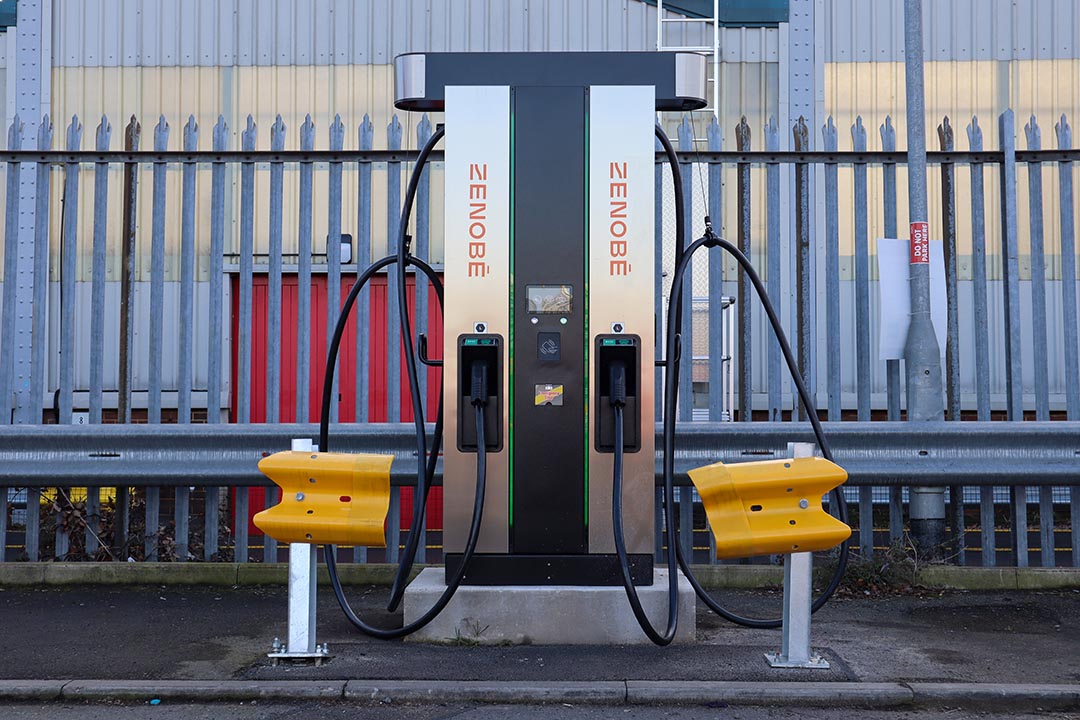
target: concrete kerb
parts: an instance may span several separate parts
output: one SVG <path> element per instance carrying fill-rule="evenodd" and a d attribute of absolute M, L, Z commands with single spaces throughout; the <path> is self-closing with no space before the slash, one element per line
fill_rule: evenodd
<path fill-rule="evenodd" d="M 1018 589 L 1018 569 L 1010 567 L 1000 568 L 969 567 L 961 568 L 944 565 L 931 565 L 919 569 L 916 574 L 916 583 L 923 586 L 975 591 L 1006 591 Z M 1043 567 L 1023 569 L 1023 575 L 1031 577 L 1031 582 L 1037 584 L 1045 574 Z M 1070 570 L 1074 583 L 1080 582 L 1080 572 Z M 1032 570 L 1039 571 L 1032 574 Z"/>
<path fill-rule="evenodd" d="M 637 704 L 672 705 L 720 703 L 743 706 L 812 706 L 819 707 L 1008 709 L 1012 710 L 1065 709 L 1080 707 L 1080 685 L 993 684 L 986 683 L 730 682 L 678 681 L 526 682 L 515 681 L 335 680 L 302 681 L 186 680 L 0 680 L 0 702 L 79 700 L 93 702 L 148 702 L 154 699 L 184 702 L 317 699 L 385 703 L 432 703 L 465 702 L 501 704 L 514 703 Z"/>
<path fill-rule="evenodd" d="M 905 683 L 912 690 L 915 705 L 927 707 L 960 707 L 968 709 L 1002 710 L 1067 709 L 1080 707 L 1080 684 L 1068 685 L 1055 684 L 933 683 Z"/>
<path fill-rule="evenodd" d="M 63 686 L 69 681 L 61 680 L 0 680 L 0 701 L 58 700 L 61 698 Z"/>
<path fill-rule="evenodd" d="M 381 563 L 359 564 L 344 563 L 338 565 L 338 575 L 343 585 L 367 585 L 388 586 L 392 584 L 397 570 L 397 565 Z M 239 563 L 237 567 L 236 585 L 286 585 L 288 578 L 288 563 Z M 325 566 L 320 564 L 318 571 L 318 585 L 329 586 L 329 576 Z M 409 577 L 410 581 L 416 577 L 428 565 L 415 565 Z"/>
<path fill-rule="evenodd" d="M 52 585 L 212 585 L 216 586 L 285 585 L 287 581 L 287 563 L 245 563 L 101 562 L 36 562 L 32 563 L 0 563 L 0 587 Z M 932 565 L 918 570 L 915 580 L 917 585 L 943 589 L 979 591 L 1046 590 L 1080 588 L 1080 568 L 991 568 Z M 779 587 L 782 580 L 782 566 L 706 566 L 694 566 L 695 573 L 706 588 L 758 589 Z M 397 568 L 394 564 L 339 564 L 339 572 L 343 583 L 349 585 L 389 585 Z M 325 567 L 319 567 L 319 585 L 329 584 Z M 426 566 L 415 566 L 414 577 Z"/>
<path fill-rule="evenodd" d="M 623 704 L 627 697 L 626 683 L 622 681 L 608 681 L 588 682 L 578 681 L 556 682 L 484 681 L 427 681 L 419 680 L 385 681 L 349 680 L 345 687 L 345 698 L 381 702 L 422 702 L 533 703 L 566 703 Z"/>
<path fill-rule="evenodd" d="M 913 691 L 899 683 L 819 682 L 730 682 L 690 681 L 675 682 L 655 681 L 627 681 L 627 702 L 631 704 L 695 704 L 718 703 L 737 705 L 795 705 L 800 706 L 885 708 L 909 706 L 914 702 Z"/>
<path fill-rule="evenodd" d="M 1 563 L 0 568 L 0 587 L 15 586 L 34 586 L 44 584 L 45 580 L 45 569 L 48 563 Z"/>
<path fill-rule="evenodd" d="M 66 585 L 79 584 L 102 585 L 215 585 L 232 586 L 237 584 L 237 563 L 224 563 L 103 562 L 99 563 L 43 563 L 43 584 L 48 585 Z M 6 568 L 0 568 L 1 578 Z"/>
<path fill-rule="evenodd" d="M 220 586 L 287 585 L 288 563 L 146 562 L 53 562 L 11 563 L 0 563 L 0 587 L 84 585 L 197 585 Z M 344 585 L 391 585 L 397 565 L 383 564 L 339 565 L 339 575 Z M 323 586 L 329 586 L 329 578 L 325 567 L 320 565 L 318 583 Z M 411 577 L 415 577 L 425 566 L 416 566 Z"/>
<path fill-rule="evenodd" d="M 71 680 L 62 687 L 61 699 L 76 699 L 92 701 L 138 701 L 147 702 L 153 699 L 191 701 L 257 700 L 270 699 L 286 700 L 293 699 L 342 699 L 347 681 L 341 680 L 299 681 L 181 680 L 158 681 L 150 680 Z"/>

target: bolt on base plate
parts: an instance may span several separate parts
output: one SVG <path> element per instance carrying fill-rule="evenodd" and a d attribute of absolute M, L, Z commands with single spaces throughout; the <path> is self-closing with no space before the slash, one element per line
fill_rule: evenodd
<path fill-rule="evenodd" d="M 322 663 L 333 657 L 329 652 L 327 643 L 316 645 L 314 652 L 289 652 L 287 646 L 275 638 L 271 651 L 266 656 L 271 659 L 273 666 L 277 666 L 281 660 L 285 660 L 293 662 L 304 662 L 313 661 L 316 667 L 320 667 Z"/>
<path fill-rule="evenodd" d="M 811 654 L 807 660 L 803 661 L 793 661 L 786 658 L 779 652 L 768 652 L 763 655 L 771 667 L 776 668 L 826 669 L 830 668 L 829 662 L 817 654 Z"/>

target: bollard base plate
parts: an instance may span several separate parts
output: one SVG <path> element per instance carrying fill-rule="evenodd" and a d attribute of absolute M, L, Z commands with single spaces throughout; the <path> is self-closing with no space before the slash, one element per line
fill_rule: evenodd
<path fill-rule="evenodd" d="M 305 652 L 290 652 L 283 650 L 278 652 L 273 652 L 267 653 L 267 657 L 270 659 L 273 666 L 277 666 L 282 660 L 293 663 L 306 663 L 313 662 L 315 667 L 319 667 L 334 656 L 324 651 L 319 651 L 311 653 Z"/>
<path fill-rule="evenodd" d="M 793 661 L 786 658 L 779 652 L 768 652 L 764 654 L 765 658 L 771 667 L 775 668 L 822 669 L 830 669 L 829 662 L 817 654 L 811 654 L 808 660 L 802 661 Z"/>

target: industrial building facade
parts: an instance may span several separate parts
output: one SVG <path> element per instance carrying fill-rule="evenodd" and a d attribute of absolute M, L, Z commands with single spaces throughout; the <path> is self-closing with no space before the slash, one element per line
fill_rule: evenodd
<path fill-rule="evenodd" d="M 416 118 L 393 111 L 393 57 L 410 51 L 594 51 L 651 50 L 657 47 L 657 7 L 638 0 L 402 0 L 272 0 L 203 0 L 181 3 L 158 0 L 55 0 L 44 12 L 42 108 L 55 123 L 53 147 L 64 147 L 73 116 L 82 123 L 81 148 L 95 148 L 104 117 L 112 130 L 107 147 L 122 148 L 125 127 L 133 116 L 142 126 L 142 149 L 151 148 L 162 117 L 168 125 L 167 149 L 182 149 L 186 130 L 198 149 L 211 149 L 214 123 L 224 119 L 228 149 L 239 149 L 251 115 L 258 149 L 270 149 L 272 127 L 280 116 L 286 149 L 301 148 L 301 128 L 310 116 L 317 149 L 330 147 L 330 126 L 340 116 L 346 149 L 361 147 L 366 126 L 374 149 L 389 148 L 397 131 L 402 149 L 417 147 Z M 850 128 L 861 116 L 870 151 L 882 148 L 877 126 L 891 115 L 899 149 L 905 148 L 902 0 L 868 3 L 853 0 L 792 0 L 781 4 L 787 21 L 721 28 L 721 67 L 715 100 L 723 150 L 736 148 L 735 127 L 745 116 L 752 150 L 764 149 L 762 129 L 773 116 L 779 127 L 779 149 L 792 149 L 791 125 L 805 116 L 812 150 L 822 148 L 821 128 L 830 116 L 839 130 L 839 149 L 851 148 Z M 967 149 L 964 128 L 975 114 L 983 121 L 986 147 L 998 147 L 996 116 L 1012 108 L 1019 128 L 1034 114 L 1042 124 L 1047 148 L 1058 116 L 1080 117 L 1080 7 L 1070 0 L 940 0 L 926 4 L 926 120 L 933 149 L 935 128 L 947 114 L 956 129 L 957 149 Z M 372 257 L 387 251 L 389 173 L 373 173 L 369 206 L 360 205 L 358 166 L 347 162 L 343 179 L 341 232 L 353 238 L 364 222 L 370 223 Z M 207 344 L 210 216 L 202 211 L 195 216 L 196 258 L 194 383 L 196 407 L 206 407 Z M 175 318 L 179 294 L 182 187 L 180 172 L 168 173 L 165 233 L 165 319 Z M 117 315 L 120 276 L 121 166 L 111 166 L 107 208 L 106 302 L 110 318 Z M 145 328 L 149 304 L 151 202 L 146 191 L 137 209 L 136 326 Z M 269 167 L 260 163 L 255 169 L 254 250 L 257 271 L 269 252 Z M 235 273 L 240 245 L 240 168 L 227 166 L 225 268 Z M 282 250 L 287 273 L 297 254 L 297 227 L 302 214 L 296 171 L 285 171 Z M 327 172 L 314 173 L 312 222 L 315 273 L 325 272 Z M 53 173 L 50 239 L 50 304 L 58 302 L 63 177 Z M 77 347 L 89 343 L 90 244 L 79 240 Z M 840 279 L 849 282 L 854 272 L 854 213 L 849 193 L 840 193 Z M 1 35 L 6 122 L 15 116 L 15 27 Z M 870 166 L 867 220 L 872 251 L 883 232 L 880 167 Z M 431 174 L 430 258 L 436 265 L 442 259 L 441 173 Z M 81 172 L 79 238 L 93 236 L 94 169 L 88 165 Z M 117 325 L 105 328 L 105 406 L 116 407 Z M 736 236 L 735 167 L 723 167 L 721 233 Z M 707 24 L 667 24 L 664 46 L 697 46 L 706 43 Z M 1062 259 L 1058 223 L 1045 223 L 1048 280 L 1060 280 Z M 135 407 L 145 406 L 148 347 L 137 337 L 134 365 Z M 782 243 L 794 233 L 791 169 L 785 168 L 781 187 Z M 176 334 L 165 331 L 162 387 L 177 387 Z M 210 168 L 199 165 L 196 188 L 198 208 L 210 205 Z M 815 215 L 818 274 L 825 272 L 823 212 Z M 970 241 L 959 233 L 960 280 L 970 280 Z M 750 235 L 766 236 L 765 203 L 754 203 Z M 939 179 L 930 174 L 931 228 L 941 216 Z M 88 387 L 90 368 L 87 352 L 76 360 L 76 389 Z M 704 140 L 712 115 L 696 113 L 689 119 L 693 136 Z M 1052 364 L 1051 389 L 1057 407 L 1066 377 L 1061 364 Z M 970 224 L 970 199 L 961 183 L 957 200 L 959 225 Z M 59 383 L 56 359 L 50 355 L 45 408 Z M 904 167 L 900 168 L 897 221 L 906 227 Z M 874 405 L 884 407 L 884 375 L 875 362 Z M 227 321 L 222 361 L 232 364 L 234 323 Z M 999 229 L 987 226 L 987 255 L 998 256 Z M 752 194 L 764 194 L 765 169 L 752 169 Z M 754 339 L 758 358 L 765 350 L 765 333 L 758 317 Z M 1028 227 L 1027 194 L 1020 193 L 1019 227 Z M 1046 193 L 1047 218 L 1058 217 L 1057 194 Z M 857 380 L 845 379 L 845 407 L 852 405 Z M 852 334 L 843 333 L 845 363 L 853 362 Z M 996 193 L 987 193 L 986 216 L 998 215 Z M 139 169 L 142 188 L 151 187 L 152 166 Z M 661 118 L 674 138 L 682 117 Z M 220 408 L 232 407 L 236 388 L 226 388 Z M 695 285 L 695 296 L 708 294 L 703 271 Z M 852 168 L 839 168 L 841 186 L 851 184 Z M 226 282 L 226 312 L 236 306 L 230 285 Z M 734 273 L 727 273 L 723 290 L 734 295 Z M 781 268 L 785 288 L 791 285 L 792 266 Z M 704 201 L 699 197 L 693 220 L 698 228 Z M 990 263 L 990 281 L 1000 279 L 1000 266 Z M 86 407 L 83 390 L 76 391 L 75 407 Z M 973 384 L 973 368 L 965 367 L 964 383 Z M 1060 318 L 1060 308 L 1052 303 L 1048 313 Z M 51 338 L 60 332 L 51 318 Z M 1021 256 L 1028 242 L 1021 232 Z"/>

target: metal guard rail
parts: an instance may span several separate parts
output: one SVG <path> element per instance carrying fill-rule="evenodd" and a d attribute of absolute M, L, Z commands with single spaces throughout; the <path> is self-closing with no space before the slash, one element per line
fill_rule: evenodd
<path fill-rule="evenodd" d="M 289 448 L 291 438 L 318 436 L 316 424 L 186 425 L 137 425 L 9 426 L 0 435 L 0 487 L 87 486 L 249 486 L 269 484 L 256 467 L 260 457 Z M 836 422 L 823 425 L 837 460 L 848 472 L 853 486 L 1011 486 L 1080 486 L 1080 422 L 1064 422 Z M 785 456 L 787 442 L 813 442 L 812 431 L 807 423 L 694 423 L 680 426 L 677 438 L 676 478 L 679 485 L 688 485 L 687 470 L 717 461 L 734 462 Z M 392 482 L 399 487 L 415 484 L 415 443 L 411 424 L 333 425 L 333 450 L 394 454 Z"/>
<path fill-rule="evenodd" d="M 0 149 L 0 163 L 40 163 L 58 166 L 75 164 L 232 163 L 316 163 L 320 162 L 415 163 L 419 153 L 415 150 L 239 150 L 122 150 Z M 700 150 L 680 150 L 684 162 L 736 164 L 907 164 L 907 151 L 810 151 Z M 960 150 L 940 151 L 928 150 L 925 157 L 929 165 L 958 164 L 1001 164 L 1006 157 L 1002 150 Z M 1015 161 L 1023 163 L 1080 161 L 1080 148 L 1015 150 Z M 444 150 L 433 150 L 429 157 L 430 163 L 444 162 Z M 666 164 L 667 158 L 665 151 L 657 151 L 654 160 L 659 164 Z"/>

